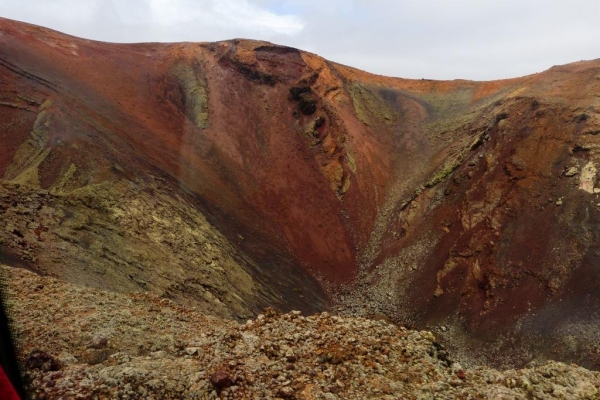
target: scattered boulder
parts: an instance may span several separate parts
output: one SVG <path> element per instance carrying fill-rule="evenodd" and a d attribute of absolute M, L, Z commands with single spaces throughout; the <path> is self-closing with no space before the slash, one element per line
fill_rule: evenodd
<path fill-rule="evenodd" d="M 188 347 L 184 349 L 184 353 L 190 356 L 196 355 L 200 353 L 200 348 L 196 347 Z"/>
<path fill-rule="evenodd" d="M 90 365 L 95 365 L 100 364 L 107 360 L 110 354 L 108 349 L 87 348 L 81 352 L 78 356 L 79 360 Z"/>
<path fill-rule="evenodd" d="M 108 342 L 106 338 L 107 337 L 105 337 L 101 335 L 95 335 L 88 344 L 88 347 L 95 349 L 101 349 L 106 347 Z"/>
<path fill-rule="evenodd" d="M 62 366 L 60 362 L 48 353 L 38 349 L 31 352 L 25 361 L 25 367 L 29 370 L 33 370 L 38 369 L 44 372 L 52 371 L 56 371 L 60 370 Z"/>
<path fill-rule="evenodd" d="M 232 379 L 228 373 L 222 370 L 221 370 L 214 372 L 210 377 L 210 382 L 213 386 L 219 390 L 221 390 L 232 385 L 233 383 Z"/>
<path fill-rule="evenodd" d="M 579 168 L 575 166 L 573 166 L 566 170 L 567 171 L 563 174 L 567 177 L 571 177 L 577 175 L 579 172 Z"/>

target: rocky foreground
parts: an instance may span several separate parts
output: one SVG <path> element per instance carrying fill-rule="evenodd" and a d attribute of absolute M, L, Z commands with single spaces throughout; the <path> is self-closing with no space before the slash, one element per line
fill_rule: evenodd
<path fill-rule="evenodd" d="M 518 399 L 533 398 L 596 399 L 600 394 L 600 374 L 577 366 L 554 362 L 518 370 L 499 371 L 485 367 L 463 368 L 437 343 L 433 334 L 425 331 L 413 331 L 382 321 L 340 317 L 326 313 L 306 317 L 297 312 L 279 314 L 269 309 L 244 325 L 207 316 L 150 294 L 125 295 L 72 285 L 52 278 L 39 276 L 22 269 L 2 267 L 0 271 L 7 284 L 7 293 L 31 395 L 35 398 L 87 398 L 158 399 L 181 398 L 210 399 L 294 399 L 503 398 Z"/>

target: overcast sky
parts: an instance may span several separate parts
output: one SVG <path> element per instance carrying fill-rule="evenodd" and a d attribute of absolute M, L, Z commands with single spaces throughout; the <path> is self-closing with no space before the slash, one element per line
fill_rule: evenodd
<path fill-rule="evenodd" d="M 412 0 L 107 0 L 0 0 L 0 16 L 33 23 L 85 38 L 117 42 L 159 41 L 164 42 L 191 41 L 211 41 L 239 38 L 261 39 L 310 51 L 331 60 L 379 74 L 411 78 L 451 79 L 458 78 L 481 80 L 515 77 L 545 70 L 553 65 L 600 57 L 600 0 Z"/>

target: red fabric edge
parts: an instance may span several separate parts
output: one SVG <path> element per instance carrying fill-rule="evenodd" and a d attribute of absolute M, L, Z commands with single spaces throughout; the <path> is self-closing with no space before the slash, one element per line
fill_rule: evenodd
<path fill-rule="evenodd" d="M 19 396 L 15 390 L 12 384 L 6 375 L 2 367 L 0 365 L 0 399 L 5 400 L 21 400 Z"/>

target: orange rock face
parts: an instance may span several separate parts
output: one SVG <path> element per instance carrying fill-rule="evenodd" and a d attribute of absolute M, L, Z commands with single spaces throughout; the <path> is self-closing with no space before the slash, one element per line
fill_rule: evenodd
<path fill-rule="evenodd" d="M 492 82 L 408 80 L 377 76 L 324 60 L 316 55 L 264 42 L 241 40 L 213 43 L 155 44 L 112 44 L 82 40 L 42 28 L 6 20 L 0 20 L 0 175 L 4 180 L 64 194 L 107 182 L 128 181 L 141 186 L 155 181 L 188 199 L 235 248 L 238 262 L 267 285 L 298 275 L 279 294 L 282 307 L 303 303 L 306 310 L 322 308 L 325 297 L 346 310 L 380 315 L 414 326 L 448 326 L 451 334 L 440 333 L 440 340 L 459 346 L 468 341 L 487 360 L 519 364 L 532 359 L 518 354 L 525 348 L 539 356 L 569 359 L 593 367 L 600 359 L 593 346 L 600 302 L 599 198 L 595 188 L 600 151 L 599 131 L 600 62 L 580 62 L 519 79 Z M 40 270 L 39 261 L 27 259 L 17 245 L 4 243 L 0 249 L 5 259 L 20 261 Z M 311 309 L 306 292 L 307 288 L 315 300 Z M 45 271 L 60 276 L 67 272 L 54 269 Z"/>

